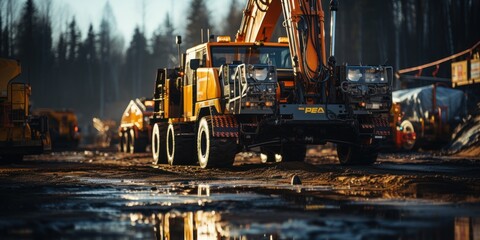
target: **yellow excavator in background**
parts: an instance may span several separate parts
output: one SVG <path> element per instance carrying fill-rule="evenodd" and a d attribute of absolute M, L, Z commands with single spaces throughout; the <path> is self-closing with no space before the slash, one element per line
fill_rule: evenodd
<path fill-rule="evenodd" d="M 333 0 L 330 6 L 332 21 L 330 56 L 327 61 L 325 48 L 324 15 L 320 0 L 249 0 L 235 42 L 227 36 L 218 36 L 216 43 L 211 36 L 209 41 L 188 49 L 183 56 L 181 66 L 171 69 L 158 69 L 154 92 L 154 110 L 152 118 L 152 148 L 154 163 L 165 162 L 172 164 L 193 164 L 197 162 L 202 168 L 214 166 L 228 166 L 233 164 L 236 152 L 259 149 L 272 161 L 280 154 L 282 161 L 303 161 L 306 155 L 306 144 L 336 143 L 339 160 L 343 164 L 370 164 L 376 161 L 379 144 L 390 136 L 389 113 L 392 102 L 392 86 L 393 72 L 390 66 L 336 66 L 334 54 L 336 12 L 338 3 Z M 282 11 L 284 16 L 287 38 L 280 38 L 277 43 L 271 41 L 273 30 Z M 181 44 L 181 38 L 177 37 L 177 44 Z"/>
<path fill-rule="evenodd" d="M 21 68 L 20 63 L 16 60 L 0 58 L 0 161 L 5 162 L 17 162 L 23 160 L 23 155 L 36 154 L 40 154 L 51 150 L 51 145 L 50 136 L 48 130 L 48 121 L 46 117 L 31 115 L 29 108 L 29 104 L 31 92 L 31 88 L 29 84 L 13 82 L 16 77 L 21 73 Z"/>
<path fill-rule="evenodd" d="M 120 124 L 118 131 L 119 138 L 119 151 L 122 152 L 128 153 L 145 152 L 147 146 L 150 142 L 150 138 L 152 133 L 152 127 L 149 122 L 152 115 L 154 102 L 151 99 L 139 98 L 130 101 L 121 117 Z"/>

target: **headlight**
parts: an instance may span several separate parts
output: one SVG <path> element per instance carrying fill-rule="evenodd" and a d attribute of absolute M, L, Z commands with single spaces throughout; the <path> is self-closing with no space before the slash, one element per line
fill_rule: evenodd
<path fill-rule="evenodd" d="M 276 81 L 276 70 L 274 66 L 259 66 L 249 65 L 247 69 L 247 76 L 254 79 L 258 81 Z"/>
<path fill-rule="evenodd" d="M 362 76 L 362 74 L 360 70 L 361 69 L 348 69 L 348 77 L 347 77 L 349 81 L 351 81 L 355 82 L 359 81 Z"/>
<path fill-rule="evenodd" d="M 347 80 L 351 82 L 366 83 L 387 83 L 388 81 L 387 73 L 386 69 L 382 67 L 362 66 L 357 66 L 353 67 L 348 67 L 347 70 L 347 77 L 346 75 Z"/>
<path fill-rule="evenodd" d="M 366 69 L 365 74 L 365 82 L 368 83 L 381 83 L 385 82 L 385 78 L 384 73 L 385 72 L 380 69 L 373 68 L 369 69 Z"/>
<path fill-rule="evenodd" d="M 268 69 L 266 68 L 263 68 L 259 69 L 254 69 L 255 74 L 255 78 L 258 80 L 263 81 L 267 78 L 268 73 Z"/>

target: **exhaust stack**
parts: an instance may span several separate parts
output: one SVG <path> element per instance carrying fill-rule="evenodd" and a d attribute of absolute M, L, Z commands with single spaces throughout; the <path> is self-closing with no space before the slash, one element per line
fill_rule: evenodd
<path fill-rule="evenodd" d="M 184 65 L 182 60 L 181 59 L 180 45 L 182 44 L 182 40 L 181 36 L 176 36 L 177 53 L 178 55 L 177 61 L 178 61 L 180 68 L 183 68 Z"/>

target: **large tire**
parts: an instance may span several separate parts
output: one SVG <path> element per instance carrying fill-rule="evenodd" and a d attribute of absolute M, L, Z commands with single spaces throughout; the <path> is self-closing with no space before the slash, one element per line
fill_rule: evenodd
<path fill-rule="evenodd" d="M 119 135 L 120 138 L 119 143 L 119 151 L 125 153 L 127 148 L 127 140 L 128 142 L 126 135 L 127 134 L 123 131 L 121 131 Z"/>
<path fill-rule="evenodd" d="M 127 141 L 127 148 L 126 152 L 131 154 L 135 153 L 135 133 L 134 129 L 129 129 L 127 133 L 128 136 Z"/>
<path fill-rule="evenodd" d="M 155 123 L 153 127 L 152 134 L 152 147 L 153 163 L 156 164 L 162 164 L 167 163 L 166 142 L 166 132 L 164 127 L 160 126 L 160 124 L 156 123 Z"/>
<path fill-rule="evenodd" d="M 345 144 L 337 144 L 337 155 L 341 164 L 344 165 L 371 165 L 377 160 L 378 152 L 377 148 L 370 146 L 366 146 L 362 147 L 353 145 Z"/>
<path fill-rule="evenodd" d="M 167 160 L 170 165 L 188 165 L 194 163 L 195 155 L 194 143 L 193 138 L 186 136 L 182 136 L 175 132 L 179 129 L 175 128 L 174 124 L 170 123 L 167 129 L 166 140 L 166 144 Z"/>
<path fill-rule="evenodd" d="M 128 137 L 127 144 L 128 145 L 126 153 L 134 153 L 145 152 L 147 143 L 147 140 L 136 135 L 137 134 L 135 130 L 136 129 L 130 128 L 127 133 Z"/>
<path fill-rule="evenodd" d="M 298 145 L 293 144 L 291 145 L 284 145 L 282 149 L 282 161 L 285 162 L 301 162 L 305 160 L 306 154 L 307 148 L 306 150 L 306 145 L 302 144 Z"/>
<path fill-rule="evenodd" d="M 122 148 L 124 153 L 128 153 L 132 152 L 130 150 L 130 132 L 128 129 L 122 132 L 123 144 L 123 148 Z"/>
<path fill-rule="evenodd" d="M 198 162 L 201 168 L 218 167 L 225 167 L 233 165 L 237 149 L 236 138 L 225 138 L 213 137 L 211 128 L 210 117 L 203 117 L 200 121 L 198 127 L 196 144 L 197 148 L 197 154 Z"/>

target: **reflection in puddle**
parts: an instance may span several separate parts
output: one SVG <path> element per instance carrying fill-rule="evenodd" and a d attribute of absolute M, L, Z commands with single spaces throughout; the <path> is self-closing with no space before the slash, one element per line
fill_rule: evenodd
<path fill-rule="evenodd" d="M 480 239 L 480 218 L 461 217 L 457 217 L 456 219 L 455 217 L 455 227 L 454 225 L 455 233 L 455 240 L 476 240 Z"/>
<path fill-rule="evenodd" d="M 250 239 L 245 235 L 237 235 L 233 236 L 230 232 L 230 226 L 223 222 L 219 213 L 214 211 L 198 211 L 194 212 L 186 212 L 182 213 L 178 212 L 172 212 L 155 214 L 146 217 L 141 214 L 130 214 L 131 225 L 152 223 L 154 227 L 154 231 L 156 239 L 164 240 L 177 239 L 193 240 L 198 239 L 206 240 L 227 239 Z M 279 239 L 273 234 L 265 234 L 263 233 L 259 235 L 264 239 Z M 251 228 L 247 224 L 246 228 Z"/>
<path fill-rule="evenodd" d="M 220 215 L 214 211 L 209 212 L 197 211 L 198 212 L 174 213 L 156 214 L 156 223 L 154 228 L 157 239 L 186 239 L 190 240 L 197 239 L 217 239 L 222 236 L 225 237 L 225 233 L 219 223 L 220 221 Z"/>
<path fill-rule="evenodd" d="M 366 220 L 361 217 L 344 217 L 336 216 L 328 218 L 322 217 L 312 221 L 292 218 L 283 222 L 279 222 L 272 219 L 268 221 L 261 217 L 247 221 L 242 220 L 245 214 L 239 214 L 237 219 L 228 213 L 226 219 L 222 219 L 222 214 L 215 211 L 204 211 L 200 210 L 195 212 L 171 212 L 154 214 L 147 216 L 140 214 L 130 214 L 131 225 L 142 224 L 152 224 L 155 238 L 160 240 L 179 239 L 193 240 L 198 239 L 210 240 L 219 239 L 318 239 L 403 239 L 450 239 L 461 240 L 476 240 L 480 238 L 480 218 L 459 217 L 454 219 L 454 226 L 447 224 L 432 226 L 425 224 L 409 224 L 402 233 L 401 224 L 386 221 L 382 224 L 375 225 L 375 219 Z M 272 213 L 272 218 L 282 214 Z M 451 223 L 453 221 L 445 221 Z"/>
<path fill-rule="evenodd" d="M 298 194 L 295 189 L 266 191 L 255 188 L 239 189 L 226 188 L 208 184 L 175 186 L 176 191 L 158 192 L 147 198 L 157 206 L 152 214 L 131 213 L 128 218 L 133 226 L 140 224 L 152 226 L 156 239 L 319 239 L 400 239 L 462 239 L 473 240 L 479 237 L 479 218 L 459 218 L 454 216 L 466 213 L 465 209 L 458 209 L 455 205 L 443 204 L 436 204 L 426 201 L 375 201 L 339 202 L 319 197 L 318 191 L 313 197 L 308 190 Z M 165 199 L 170 199 L 168 207 L 162 204 Z M 142 201 L 140 196 L 135 202 Z"/>
<path fill-rule="evenodd" d="M 198 196 L 210 196 L 210 186 L 207 184 L 199 184 L 198 186 L 198 190 L 197 192 Z"/>
<path fill-rule="evenodd" d="M 4 231 L 0 220 L 0 235 L 18 239 L 23 236 L 19 232 L 30 232 L 28 236 L 50 237 L 52 232 L 61 234 L 61 238 L 86 238 L 101 234 L 103 238 L 144 239 L 233 239 L 237 240 L 260 239 L 436 239 L 476 240 L 480 238 L 480 207 L 478 203 L 437 202 L 426 199 L 419 199 L 362 197 L 346 199 L 338 189 L 321 186 L 295 186 L 261 182 L 255 185 L 250 182 L 233 181 L 225 182 L 210 181 L 206 183 L 180 181 L 158 186 L 142 184 L 134 180 L 128 181 L 124 184 L 94 188 L 78 186 L 71 188 L 53 188 L 46 191 L 50 199 L 57 201 L 43 202 L 36 213 L 42 221 L 42 225 L 33 225 L 28 221 L 15 223 L 11 221 L 3 223 Z M 65 199 L 66 193 L 70 194 L 70 199 Z"/>

